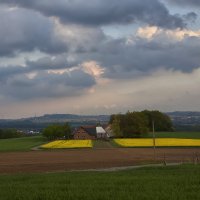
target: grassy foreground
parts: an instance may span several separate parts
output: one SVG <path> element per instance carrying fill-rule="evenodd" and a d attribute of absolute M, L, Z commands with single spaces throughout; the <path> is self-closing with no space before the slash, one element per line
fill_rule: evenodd
<path fill-rule="evenodd" d="M 27 151 L 36 146 L 38 146 L 46 142 L 46 138 L 45 138 L 41 136 L 34 136 L 30 137 L 15 138 L 9 139 L 1 139 L 0 142 L 0 152 L 13 151 Z"/>
<path fill-rule="evenodd" d="M 102 200 L 132 200 L 136 199 L 159 200 L 165 200 L 178 199 L 182 200 L 195 199 L 200 199 L 200 165 L 184 165 L 180 166 L 168 167 L 144 168 L 124 171 L 112 172 L 73 172 L 45 174 L 11 175 L 0 175 L 0 199 L 9 200 L 42 200 L 46 199 L 51 200 L 95 200 L 93 199 Z"/>

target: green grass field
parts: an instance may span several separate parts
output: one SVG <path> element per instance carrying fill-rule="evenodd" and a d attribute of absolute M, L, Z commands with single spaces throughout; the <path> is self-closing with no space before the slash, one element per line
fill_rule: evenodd
<path fill-rule="evenodd" d="M 157 200 L 177 200 L 200 199 L 200 165 L 183 165 L 181 166 L 165 167 L 145 168 L 114 172 L 76 172 L 54 173 L 47 174 L 7 175 L 0 175 L 0 199 L 7 200 L 42 200 L 46 199 L 51 200 L 95 200 L 93 199 L 102 200 L 132 200 L 136 199 Z"/>
<path fill-rule="evenodd" d="M 15 138 L 9 139 L 1 139 L 0 142 L 0 152 L 13 151 L 27 151 L 36 146 L 38 146 L 46 142 L 46 138 L 45 138 L 41 136 L 34 136 L 30 137 Z"/>
<path fill-rule="evenodd" d="M 93 143 L 93 148 L 112 148 L 115 146 L 113 146 L 111 141 L 98 140 L 94 140 Z"/>
<path fill-rule="evenodd" d="M 196 139 L 200 139 L 200 132 L 156 132 L 155 135 L 157 138 L 181 138 Z M 152 133 L 150 133 L 146 135 L 143 135 L 143 137 L 148 138 L 152 138 Z"/>

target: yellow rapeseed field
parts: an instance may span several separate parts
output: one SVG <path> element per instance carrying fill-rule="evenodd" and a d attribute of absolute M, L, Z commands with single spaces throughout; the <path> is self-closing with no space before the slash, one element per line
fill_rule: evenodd
<path fill-rule="evenodd" d="M 92 145 L 92 140 L 58 140 L 42 145 L 41 148 L 57 149 L 58 149 L 61 148 L 59 149 L 70 148 L 90 148 L 94 145 Z"/>
<path fill-rule="evenodd" d="M 155 139 L 155 145 L 159 147 L 175 147 L 182 146 L 186 147 L 195 146 L 200 146 L 200 139 L 188 139 L 170 138 L 159 138 Z M 153 145 L 153 139 L 147 138 L 149 139 L 144 138 L 146 139 L 114 139 L 115 142 L 119 145 L 125 147 L 152 147 Z"/>

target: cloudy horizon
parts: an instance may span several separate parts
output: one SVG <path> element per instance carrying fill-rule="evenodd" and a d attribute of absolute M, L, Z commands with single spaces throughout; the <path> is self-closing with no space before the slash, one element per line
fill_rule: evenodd
<path fill-rule="evenodd" d="M 137 111 L 147 109 L 166 112 L 173 111 L 200 111 L 200 93 L 198 89 L 200 81 L 200 3 L 196 0 L 183 0 L 126 0 L 122 1 L 112 0 L 108 1 L 104 0 L 56 0 L 42 0 L 0 0 L 0 7 L 0 114 L 0 118 L 17 118 L 54 113 L 89 114 L 109 114 L 129 111 Z"/>

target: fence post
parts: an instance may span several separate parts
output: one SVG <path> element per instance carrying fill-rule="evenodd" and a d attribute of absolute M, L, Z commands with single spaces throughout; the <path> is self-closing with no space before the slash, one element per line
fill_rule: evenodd
<path fill-rule="evenodd" d="M 152 132 L 153 136 L 152 134 L 153 138 L 153 144 L 154 158 L 154 163 L 156 160 L 156 147 L 155 136 L 155 132 L 154 119 L 152 122 Z"/>
<path fill-rule="evenodd" d="M 193 164 L 196 165 L 196 154 L 197 153 L 193 152 Z"/>
<path fill-rule="evenodd" d="M 166 156 L 164 152 L 164 156 L 163 165 L 166 166 Z"/>
<path fill-rule="evenodd" d="M 195 154 L 195 165 L 198 164 L 198 155 L 196 151 Z"/>

